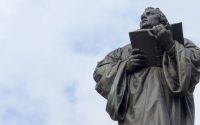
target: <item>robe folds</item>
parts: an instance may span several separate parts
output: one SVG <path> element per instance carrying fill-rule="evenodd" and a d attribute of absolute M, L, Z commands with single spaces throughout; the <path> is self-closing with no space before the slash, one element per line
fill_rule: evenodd
<path fill-rule="evenodd" d="M 200 49 L 196 46 L 189 39 L 184 39 L 184 45 L 183 45 L 176 41 L 173 47 L 168 51 L 164 53 L 162 61 L 162 67 L 145 67 L 140 70 L 130 73 L 126 71 L 126 63 L 128 58 L 131 54 L 131 50 L 132 48 L 130 44 L 123 47 L 117 49 L 111 52 L 102 60 L 98 63 L 93 75 L 96 82 L 96 89 L 98 93 L 107 99 L 106 110 L 112 119 L 118 121 L 118 125 L 194 125 L 194 112 L 195 114 L 194 106 L 193 93 L 195 86 L 199 81 L 200 71 Z"/>

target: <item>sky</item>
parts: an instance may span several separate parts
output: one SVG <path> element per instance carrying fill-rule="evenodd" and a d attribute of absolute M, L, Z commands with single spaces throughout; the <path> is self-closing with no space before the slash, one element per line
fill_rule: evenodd
<path fill-rule="evenodd" d="M 159 7 L 167 17 L 170 23 L 182 22 L 185 37 L 193 41 L 196 45 L 200 46 L 200 38 L 198 32 L 200 28 L 199 22 L 200 18 L 200 2 L 196 0 L 185 1 L 181 0 L 174 1 L 170 0 L 91 0 L 0 0 L 0 125 L 94 125 L 117 125 L 117 123 L 111 120 L 105 110 L 106 100 L 95 91 L 95 83 L 93 79 L 93 72 L 98 61 L 104 58 L 107 53 L 130 42 L 128 32 L 138 29 L 139 25 L 140 17 L 145 8 L 149 6 L 155 7 Z M 200 125 L 200 101 L 198 98 L 200 95 L 200 88 L 197 84 L 194 94 L 195 98 L 196 112 L 195 125 Z"/>

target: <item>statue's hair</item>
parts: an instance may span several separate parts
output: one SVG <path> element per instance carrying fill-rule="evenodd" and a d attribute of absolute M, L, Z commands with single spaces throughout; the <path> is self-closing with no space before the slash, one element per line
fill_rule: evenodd
<path fill-rule="evenodd" d="M 163 13 L 159 8 L 148 7 L 144 10 L 152 9 L 156 11 L 155 12 L 159 15 L 161 24 L 169 26 L 169 23 L 166 17 Z"/>

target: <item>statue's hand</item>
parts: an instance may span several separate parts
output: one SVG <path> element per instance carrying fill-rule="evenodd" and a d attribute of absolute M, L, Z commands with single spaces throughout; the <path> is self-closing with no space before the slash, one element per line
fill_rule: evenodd
<path fill-rule="evenodd" d="M 170 30 L 166 28 L 163 24 L 159 24 L 161 25 L 154 26 L 153 29 L 153 33 L 156 39 L 158 39 L 158 40 L 160 44 L 164 49 L 168 51 L 174 44 L 174 42 L 172 34 Z"/>
<path fill-rule="evenodd" d="M 141 68 L 146 65 L 146 60 L 147 58 L 146 57 L 141 50 L 137 49 L 133 49 L 132 52 L 131 56 L 129 57 L 127 61 L 126 66 L 127 71 L 131 72 L 134 71 L 135 71 Z"/>

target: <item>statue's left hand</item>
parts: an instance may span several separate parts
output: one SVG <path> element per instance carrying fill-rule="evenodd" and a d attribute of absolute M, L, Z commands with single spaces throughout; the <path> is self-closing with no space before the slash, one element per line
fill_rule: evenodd
<path fill-rule="evenodd" d="M 166 49 L 164 50 L 168 50 L 173 46 L 174 42 L 172 34 L 170 30 L 166 28 L 167 27 L 162 24 L 159 25 L 153 27 L 153 33 L 156 39 L 158 39 L 159 42 L 162 47 Z"/>

